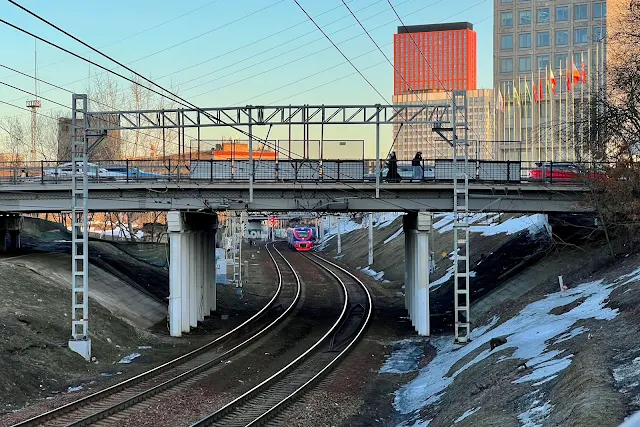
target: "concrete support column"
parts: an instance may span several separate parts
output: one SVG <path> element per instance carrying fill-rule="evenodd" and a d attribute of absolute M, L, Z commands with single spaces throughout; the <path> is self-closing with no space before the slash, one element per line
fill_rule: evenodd
<path fill-rule="evenodd" d="M 10 237 L 11 243 L 11 249 L 20 249 L 21 245 L 20 234 L 20 230 L 9 230 Z"/>
<path fill-rule="evenodd" d="M 204 262 L 204 232 L 200 231 L 195 234 L 195 252 L 194 256 L 195 266 L 195 283 L 197 294 L 197 298 L 196 302 L 197 306 L 197 321 L 204 321 L 204 271 L 205 267 Z"/>
<path fill-rule="evenodd" d="M 189 325 L 192 327 L 197 327 L 199 302 L 200 298 L 198 285 L 197 270 L 197 232 L 193 232 L 189 234 L 189 249 L 188 268 L 190 271 L 188 283 L 189 289 Z"/>
<path fill-rule="evenodd" d="M 191 305 L 190 303 L 191 289 L 189 285 L 190 281 L 190 265 L 189 260 L 191 249 L 191 232 L 185 231 L 183 235 L 183 243 L 181 252 L 182 274 L 181 278 L 182 300 L 182 328 L 183 332 L 190 332 L 190 313 Z"/>
<path fill-rule="evenodd" d="M 405 306 L 408 311 L 411 322 L 421 336 L 428 336 L 430 332 L 429 286 L 430 258 L 431 249 L 429 246 L 432 222 L 432 213 L 419 212 L 421 213 L 408 213 L 403 218 L 403 226 L 405 237 Z"/>
<path fill-rule="evenodd" d="M 419 212 L 417 220 L 416 240 L 415 249 L 416 249 L 414 259 L 418 262 L 415 271 L 416 277 L 415 282 L 417 289 L 417 305 L 418 309 L 417 316 L 417 331 L 420 336 L 430 336 L 430 309 L 429 288 L 430 280 L 429 276 L 430 270 L 430 251 L 429 244 L 431 231 L 432 219 L 431 213 L 427 213 Z"/>
<path fill-rule="evenodd" d="M 170 288 L 169 305 L 169 323 L 170 335 L 176 337 L 180 337 L 182 333 L 182 284 L 181 280 L 182 272 L 181 253 L 184 244 L 183 233 L 178 231 L 169 233 L 170 256 L 169 273 L 169 284 Z"/>
<path fill-rule="evenodd" d="M 207 261 L 210 265 L 209 272 L 210 270 L 210 276 L 207 284 L 210 288 L 208 296 L 209 296 L 209 308 L 211 312 L 217 311 L 217 287 L 216 278 L 217 274 L 216 267 L 216 242 L 217 230 L 215 227 L 211 233 L 211 237 L 209 240 L 209 252 L 208 261 Z"/>
<path fill-rule="evenodd" d="M 203 279 L 202 277 L 203 297 L 202 301 L 204 317 L 210 316 L 210 307 L 209 303 L 210 299 L 209 295 L 211 287 L 210 286 L 211 275 L 210 260 L 210 252 L 211 248 L 210 241 L 212 237 L 212 233 L 206 230 L 203 234 L 202 257 Z"/>
<path fill-rule="evenodd" d="M 5 229 L 0 229 L 0 251 L 5 252 L 7 249 L 6 239 L 7 235 L 7 230 Z"/>
<path fill-rule="evenodd" d="M 184 221 L 181 213 L 177 211 L 169 211 L 167 217 L 167 223 L 169 235 L 170 254 L 169 275 L 169 285 L 170 289 L 169 304 L 169 323 L 170 335 L 178 337 L 184 332 L 189 332 L 188 322 L 184 322 L 187 297 L 184 292 L 183 280 L 185 272 L 184 253 L 186 246 L 186 236 L 184 232 Z"/>

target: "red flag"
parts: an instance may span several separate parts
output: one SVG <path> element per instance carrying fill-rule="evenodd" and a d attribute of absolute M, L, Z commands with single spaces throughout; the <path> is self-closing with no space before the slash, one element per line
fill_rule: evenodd
<path fill-rule="evenodd" d="M 532 85 L 533 91 L 533 99 L 535 103 L 537 103 L 539 102 L 538 89 L 536 85 L 534 84 Z"/>
<path fill-rule="evenodd" d="M 544 99 L 544 95 L 543 86 L 541 80 L 541 76 L 539 76 L 538 89 L 538 101 L 540 101 Z"/>
<path fill-rule="evenodd" d="M 552 92 L 554 96 L 556 93 L 556 84 L 557 84 L 555 76 L 552 69 L 550 67 L 550 74 L 548 78 L 548 79 L 551 83 L 552 87 Z"/>
<path fill-rule="evenodd" d="M 573 79 L 573 86 L 577 85 L 580 81 L 581 77 L 580 73 L 577 68 L 573 59 L 572 60 L 572 70 L 571 74 Z"/>
<path fill-rule="evenodd" d="M 572 76 L 570 68 L 569 70 L 569 65 L 567 61 L 566 78 L 566 82 L 567 92 L 570 92 L 571 90 L 571 82 Z"/>
<path fill-rule="evenodd" d="M 581 66 L 582 70 L 581 69 L 582 79 L 582 83 L 583 85 L 586 84 L 587 80 L 587 76 L 585 67 L 584 58 L 583 56 L 582 58 L 582 62 Z"/>

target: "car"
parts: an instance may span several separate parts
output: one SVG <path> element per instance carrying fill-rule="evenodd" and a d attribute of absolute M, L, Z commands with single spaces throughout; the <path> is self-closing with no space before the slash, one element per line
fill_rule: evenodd
<path fill-rule="evenodd" d="M 592 179 L 602 178 L 606 176 L 603 172 L 597 171 L 587 171 L 582 165 L 568 162 L 564 163 L 559 162 L 557 163 L 536 163 L 536 168 L 529 170 L 529 178 L 532 180 L 557 181 L 571 181 L 578 180 L 583 178 Z"/>
<path fill-rule="evenodd" d="M 137 167 L 129 166 L 127 170 L 127 164 L 107 164 L 102 167 L 107 170 L 108 176 L 117 179 L 161 179 L 165 179 L 168 177 L 165 175 L 147 172 L 142 170 Z"/>
<path fill-rule="evenodd" d="M 43 177 L 64 178 L 70 178 L 74 173 L 73 163 L 69 162 L 56 166 L 53 168 L 48 168 L 43 170 Z M 93 178 L 110 178 L 109 173 L 107 170 L 94 163 L 88 163 L 88 171 L 87 176 Z M 83 174 L 82 166 L 81 163 L 78 172 L 79 176 Z"/>
<path fill-rule="evenodd" d="M 413 166 L 400 164 L 398 166 L 398 173 L 402 181 L 410 180 L 414 180 L 413 175 Z M 423 178 L 426 180 L 435 180 L 435 167 L 430 165 L 424 165 Z M 364 175 L 364 179 L 368 181 L 376 181 L 376 176 L 375 172 L 373 173 L 369 173 Z M 380 172 L 381 180 L 385 179 L 388 173 L 388 167 L 384 167 Z"/>

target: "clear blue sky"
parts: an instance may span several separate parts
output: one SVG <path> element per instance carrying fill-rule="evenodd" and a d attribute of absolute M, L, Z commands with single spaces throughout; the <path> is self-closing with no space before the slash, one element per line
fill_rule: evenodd
<path fill-rule="evenodd" d="M 184 2 L 164 0 L 55 1 L 17 0 L 23 5 L 160 84 L 177 86 L 181 95 L 199 106 L 257 105 L 301 103 L 350 104 L 384 102 L 351 67 L 313 25 L 292 0 L 195 0 Z M 393 70 L 339 0 L 298 0 L 307 11 L 390 102 L 393 88 Z M 459 21 L 471 21 L 478 33 L 479 87 L 492 87 L 492 52 L 493 0 L 391 0 L 406 25 Z M 80 93 L 86 91 L 89 74 L 100 70 L 38 41 L 38 73 L 41 78 Z M 390 59 L 392 59 L 392 38 L 399 24 L 386 0 L 350 0 L 349 5 Z M 0 9 L 2 18 L 115 70 L 116 66 L 7 2 L 1 2 Z M 34 42 L 32 38 L 0 23 L 2 46 L 1 64 L 32 74 L 34 69 Z M 33 91 L 34 81 L 0 68 L 0 81 Z M 67 93 L 39 83 L 41 95 L 69 106 L 71 96 Z M 29 97 L 0 85 L 0 100 L 23 106 Z M 0 104 L 0 116 L 29 113 Z M 61 108 L 44 101 L 42 112 Z"/>

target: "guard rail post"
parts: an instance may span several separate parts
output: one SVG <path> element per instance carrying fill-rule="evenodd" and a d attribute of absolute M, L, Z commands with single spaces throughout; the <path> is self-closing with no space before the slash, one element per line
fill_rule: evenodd
<path fill-rule="evenodd" d="M 126 181 L 128 184 L 129 180 L 129 161 L 127 158 L 126 163 Z"/>
<path fill-rule="evenodd" d="M 44 162 L 42 159 L 40 162 L 41 180 L 42 185 L 44 182 Z"/>

